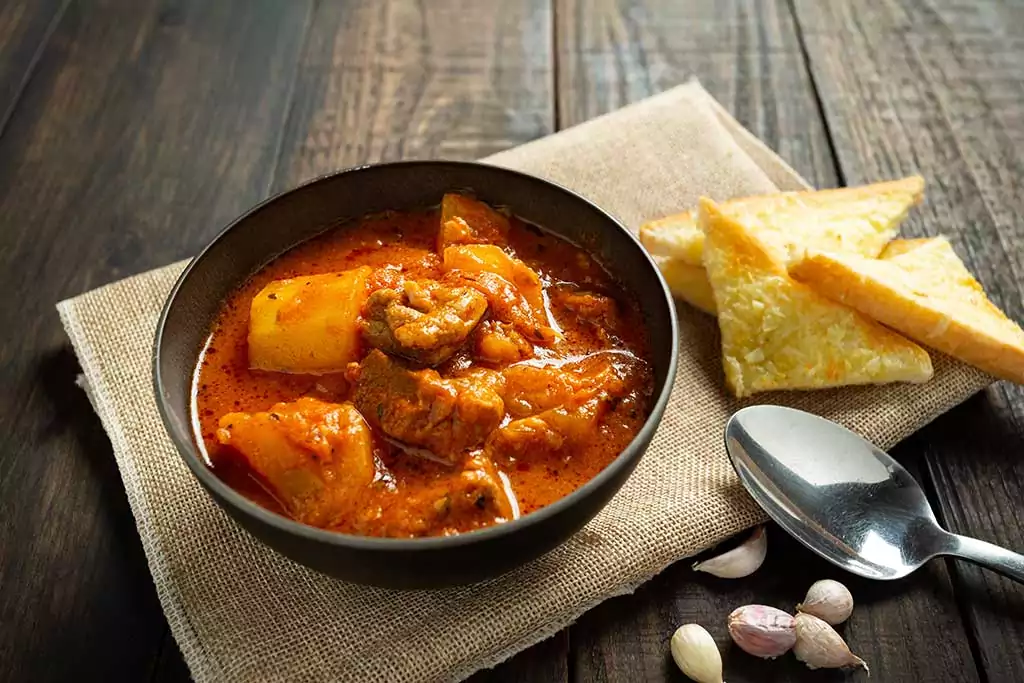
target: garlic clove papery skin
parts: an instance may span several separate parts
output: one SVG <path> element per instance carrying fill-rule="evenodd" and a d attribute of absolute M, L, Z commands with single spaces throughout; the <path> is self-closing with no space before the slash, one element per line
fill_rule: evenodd
<path fill-rule="evenodd" d="M 805 663 L 810 669 L 827 668 L 862 668 L 871 675 L 867 664 L 860 658 L 854 655 L 844 640 L 829 624 L 815 616 L 804 613 L 798 613 L 795 618 L 796 626 L 796 642 L 792 651 L 798 660 Z"/>
<path fill-rule="evenodd" d="M 796 641 L 795 618 L 787 613 L 776 608 L 762 605 L 748 605 L 736 609 L 729 615 L 728 630 L 733 640 L 742 650 L 754 656 L 769 659 L 780 656 L 792 649 Z"/>
<path fill-rule="evenodd" d="M 803 602 L 796 606 L 797 610 L 817 617 L 833 626 L 841 624 L 847 620 L 852 613 L 854 604 L 852 595 L 846 586 L 837 581 L 825 579 L 815 582 L 809 589 Z"/>
<path fill-rule="evenodd" d="M 742 544 L 722 554 L 694 564 L 692 570 L 708 573 L 720 578 L 726 578 L 730 579 L 741 578 L 751 575 L 763 564 L 767 551 L 767 540 L 765 527 L 761 526 Z"/>
<path fill-rule="evenodd" d="M 724 683 L 722 659 L 716 643 L 710 634 L 698 624 L 687 624 L 678 628 L 671 638 L 670 647 L 673 659 L 678 667 L 688 678 L 699 683 Z"/>

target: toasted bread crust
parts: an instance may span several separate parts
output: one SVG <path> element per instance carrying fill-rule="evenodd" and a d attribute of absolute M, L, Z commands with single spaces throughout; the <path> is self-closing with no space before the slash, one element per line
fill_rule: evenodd
<path fill-rule="evenodd" d="M 693 266 L 681 259 L 655 255 L 654 259 L 674 296 L 710 315 L 717 315 L 717 310 L 711 285 L 703 266 Z M 897 239 L 888 243 L 879 258 L 891 258 L 915 249 L 930 242 L 926 237 L 918 239 Z"/>
<path fill-rule="evenodd" d="M 1024 332 L 986 297 L 980 285 L 967 270 L 945 238 L 934 238 L 914 249 L 879 260 L 862 259 L 855 256 L 818 253 L 810 254 L 790 267 L 790 271 L 795 278 L 812 286 L 830 299 L 843 303 L 923 343 L 981 369 L 997 377 L 1024 384 Z"/>
<path fill-rule="evenodd" d="M 697 211 L 689 210 L 642 224 L 639 233 L 641 243 L 652 255 L 675 259 L 692 266 L 700 267 L 702 263 L 703 241 L 703 234 L 697 223 Z"/>
<path fill-rule="evenodd" d="M 738 398 L 761 391 L 784 389 L 809 389 L 899 381 L 924 382 L 932 376 L 931 360 L 921 347 L 844 306 L 838 305 L 792 279 L 770 248 L 710 200 L 701 199 L 700 220 L 706 235 L 704 258 L 706 270 L 714 295 L 722 338 L 723 363 L 727 385 Z"/>
<path fill-rule="evenodd" d="M 914 250 L 921 246 L 928 244 L 932 240 L 929 238 L 914 238 L 910 239 L 895 239 L 885 246 L 878 258 L 885 259 L 890 259 Z"/>
<path fill-rule="evenodd" d="M 703 267 L 689 265 L 681 260 L 667 257 L 654 256 L 654 259 L 674 296 L 710 315 L 716 315 L 716 310 L 713 292 L 705 271 Z"/>
<path fill-rule="evenodd" d="M 909 210 L 921 201 L 925 182 L 919 175 L 902 179 L 849 188 L 781 193 L 741 198 L 719 204 L 722 211 L 743 223 L 761 237 L 768 247 L 779 250 L 778 257 L 788 262 L 787 248 L 790 241 L 818 249 L 858 253 L 871 257 L 877 257 L 887 242 L 895 236 L 897 228 Z M 695 266 L 702 264 L 704 239 L 695 211 L 688 211 L 645 223 L 640 229 L 641 242 L 652 254 L 676 258 Z"/>

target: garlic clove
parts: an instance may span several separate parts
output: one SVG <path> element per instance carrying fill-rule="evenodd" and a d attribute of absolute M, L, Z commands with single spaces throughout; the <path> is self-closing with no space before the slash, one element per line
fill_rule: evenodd
<path fill-rule="evenodd" d="M 748 576 L 756 571 L 763 564 L 767 550 L 767 543 L 765 526 L 761 526 L 742 544 L 722 554 L 704 561 L 695 563 L 692 568 L 696 571 L 705 572 L 721 578 L 740 578 Z"/>
<path fill-rule="evenodd" d="M 803 602 L 796 606 L 797 610 L 817 617 L 833 626 L 841 624 L 849 618 L 853 610 L 854 604 L 852 595 L 846 586 L 835 580 L 821 580 L 814 583 L 809 589 Z"/>
<path fill-rule="evenodd" d="M 795 618 L 796 630 L 796 641 L 793 652 L 798 660 L 805 663 L 810 669 L 827 668 L 862 668 L 870 674 L 867 664 L 860 658 L 853 654 L 844 640 L 828 623 L 813 615 L 805 613 L 798 613 Z"/>
<path fill-rule="evenodd" d="M 796 641 L 795 618 L 787 613 L 776 608 L 762 605 L 748 605 L 736 609 L 729 615 L 728 630 L 733 640 L 742 650 L 754 656 L 769 659 L 783 655 L 793 647 Z"/>
<path fill-rule="evenodd" d="M 670 647 L 672 656 L 676 664 L 685 675 L 698 683 L 723 683 L 723 668 L 721 656 L 714 639 L 704 628 L 697 624 L 687 624 L 678 628 L 671 638 Z"/>

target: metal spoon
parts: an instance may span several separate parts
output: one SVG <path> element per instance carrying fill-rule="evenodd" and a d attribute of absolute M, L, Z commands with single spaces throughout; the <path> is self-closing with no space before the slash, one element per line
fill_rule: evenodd
<path fill-rule="evenodd" d="M 856 434 L 835 423 L 812 414 L 790 408 L 763 405 L 741 409 L 730 418 L 725 427 L 726 448 L 742 483 L 770 517 L 811 550 L 852 573 L 870 578 L 887 580 L 904 577 L 936 556 L 952 555 L 984 566 L 1024 583 L 1024 556 L 973 538 L 949 533 L 940 527 L 922 489 L 906 470 L 891 457 Z"/>

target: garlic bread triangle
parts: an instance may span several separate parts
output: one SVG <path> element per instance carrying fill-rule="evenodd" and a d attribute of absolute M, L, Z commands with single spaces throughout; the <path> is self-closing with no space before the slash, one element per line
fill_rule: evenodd
<path fill-rule="evenodd" d="M 896 381 L 923 382 L 932 377 L 931 359 L 922 348 L 847 307 L 835 303 L 791 278 L 776 253 L 740 222 L 727 215 L 710 200 L 701 199 L 699 219 L 705 233 L 704 264 L 714 294 L 722 340 L 723 363 L 728 387 L 738 398 L 762 391 L 784 389 L 813 389 L 850 385 L 887 383 Z"/>
<path fill-rule="evenodd" d="M 919 175 L 903 179 L 849 188 L 781 193 L 737 199 L 719 204 L 722 212 L 743 224 L 775 252 L 779 259 L 787 262 L 793 257 L 788 253 L 794 245 L 800 257 L 800 247 L 860 254 L 875 258 L 895 235 L 899 226 L 911 208 L 920 202 L 924 191 L 924 181 Z M 693 210 L 645 223 L 640 230 L 640 241 L 652 254 L 675 258 L 694 266 L 702 265 L 704 235 Z"/>
<path fill-rule="evenodd" d="M 981 286 L 964 265 L 945 238 L 915 240 L 915 249 L 887 252 L 882 259 L 868 259 L 847 254 L 810 253 L 790 267 L 792 275 L 829 298 L 847 305 L 920 342 L 977 367 L 997 377 L 1024 384 L 1024 331 L 988 299 Z"/>

